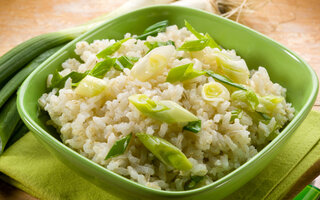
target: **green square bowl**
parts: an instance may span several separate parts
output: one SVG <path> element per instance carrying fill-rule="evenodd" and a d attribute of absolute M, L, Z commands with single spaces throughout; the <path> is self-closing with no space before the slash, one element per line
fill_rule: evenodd
<path fill-rule="evenodd" d="M 308 114 L 316 98 L 318 89 L 318 81 L 315 73 L 299 56 L 276 42 L 257 32 L 237 23 L 209 13 L 189 8 L 162 5 L 145 8 L 120 16 L 86 33 L 68 44 L 38 67 L 25 81 L 19 91 L 17 103 L 19 112 L 23 120 L 33 133 L 48 149 L 52 153 L 65 164 L 85 178 L 103 189 L 120 197 L 126 197 L 132 199 L 162 199 L 166 198 L 187 199 L 219 199 L 224 197 L 239 188 L 256 175 L 269 163 Z M 45 120 L 38 116 L 38 105 L 37 101 L 46 90 L 46 79 L 49 74 L 54 72 L 68 57 L 77 57 L 74 53 L 76 42 L 84 40 L 90 42 L 98 39 L 109 38 L 121 39 L 125 33 L 141 34 L 146 27 L 154 23 L 165 19 L 169 20 L 169 24 L 175 24 L 180 27 L 184 26 L 184 20 L 188 20 L 199 32 L 208 32 L 220 44 L 227 49 L 235 49 L 240 56 L 245 59 L 250 69 L 255 69 L 259 66 L 264 66 L 268 71 L 272 80 L 287 88 L 287 101 L 291 102 L 296 111 L 294 119 L 284 128 L 281 134 L 277 137 L 255 156 L 240 167 L 222 178 L 204 187 L 188 191 L 162 191 L 149 188 L 121 176 L 106 169 L 81 155 L 69 148 L 60 141 L 55 130 L 46 125 Z"/>

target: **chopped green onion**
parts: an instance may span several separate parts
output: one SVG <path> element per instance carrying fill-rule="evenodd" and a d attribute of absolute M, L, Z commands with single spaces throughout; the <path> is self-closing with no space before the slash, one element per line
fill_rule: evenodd
<path fill-rule="evenodd" d="M 50 89 L 56 88 L 60 89 L 64 87 L 65 86 L 65 82 L 70 78 L 72 79 L 72 83 L 77 83 L 81 81 L 89 72 L 90 71 L 83 72 L 85 73 L 76 72 L 74 71 L 63 77 L 56 71 L 53 75 L 51 82 Z"/>
<path fill-rule="evenodd" d="M 272 119 L 271 118 L 270 116 L 266 114 L 261 112 L 256 112 L 260 114 L 260 115 L 263 119 L 268 121 Z"/>
<path fill-rule="evenodd" d="M 243 115 L 243 111 L 241 109 L 238 109 L 231 111 L 231 115 L 230 122 L 233 123 L 236 118 L 241 119 Z"/>
<path fill-rule="evenodd" d="M 185 20 L 185 25 L 187 29 L 199 39 L 201 39 L 205 38 L 205 36 L 201 34 L 197 31 L 192 26 L 189 22 Z"/>
<path fill-rule="evenodd" d="M 159 22 L 158 22 L 150 26 L 145 29 L 144 33 L 146 33 L 150 32 L 154 30 L 157 30 L 158 28 L 167 27 L 169 23 L 168 20 L 164 20 Z"/>
<path fill-rule="evenodd" d="M 190 23 L 188 23 L 185 19 L 185 25 L 187 29 L 199 39 L 209 39 L 209 43 L 208 46 L 210 46 L 212 48 L 219 48 L 217 49 L 221 50 L 221 48 L 207 32 L 205 35 L 203 35 L 198 32 L 192 27 Z"/>
<path fill-rule="evenodd" d="M 167 82 L 173 83 L 179 81 L 183 81 L 187 80 L 192 79 L 201 75 L 205 74 L 206 72 L 198 70 L 193 69 L 193 63 L 189 63 L 189 64 L 182 65 L 177 67 L 175 67 L 170 70 L 166 79 Z"/>
<path fill-rule="evenodd" d="M 110 71 L 110 70 L 114 64 L 115 63 L 115 59 L 114 58 L 106 57 L 105 60 L 102 61 L 97 63 L 93 69 L 89 72 L 89 75 L 99 78 L 103 78 L 108 71 Z"/>
<path fill-rule="evenodd" d="M 150 135 L 143 133 L 137 133 L 136 135 L 138 138 L 149 151 L 163 163 L 168 166 L 170 166 L 176 169 L 181 170 L 189 170 L 192 168 L 192 164 L 187 158 L 181 151 L 181 150 L 172 144 L 165 140 L 161 138 Z"/>
<path fill-rule="evenodd" d="M 105 159 L 106 160 L 110 158 L 118 156 L 124 153 L 126 150 L 129 144 L 132 137 L 132 133 L 130 133 L 130 134 L 125 137 L 124 137 L 119 140 L 115 142 L 109 151 Z"/>
<path fill-rule="evenodd" d="M 179 48 L 176 49 L 179 51 L 199 51 L 203 49 L 208 46 L 208 45 L 210 41 L 209 39 L 201 39 L 197 40 L 193 40 L 184 42 Z"/>
<path fill-rule="evenodd" d="M 202 98 L 206 100 L 207 101 L 215 101 L 213 102 L 228 100 L 230 99 L 230 94 L 228 90 L 220 83 L 216 82 L 211 82 L 204 84 L 202 88 Z"/>
<path fill-rule="evenodd" d="M 132 38 L 126 38 L 121 40 L 120 40 L 109 46 L 105 49 L 100 52 L 95 56 L 98 58 L 105 58 L 110 55 L 117 51 L 121 46 L 123 43 Z"/>
<path fill-rule="evenodd" d="M 187 130 L 192 132 L 194 133 L 198 133 L 201 129 L 201 120 L 196 120 L 198 121 L 189 122 L 185 127 L 184 125 L 183 130 Z"/>
<path fill-rule="evenodd" d="M 160 112 L 162 111 L 170 109 L 160 103 L 156 103 L 156 102 L 150 99 L 150 98 L 143 94 L 137 94 L 129 97 L 129 101 L 141 112 L 147 115 L 152 115 L 150 114 Z"/>
<path fill-rule="evenodd" d="M 134 57 L 126 56 L 126 58 L 130 60 L 130 61 L 135 63 L 136 62 L 141 58 L 137 57 Z"/>
<path fill-rule="evenodd" d="M 211 77 L 214 78 L 214 79 L 226 84 L 242 90 L 247 90 L 247 89 L 244 85 L 236 83 L 235 83 L 231 80 L 228 78 L 221 75 L 217 74 L 212 71 L 208 70 L 205 70 L 206 74 Z"/>
<path fill-rule="evenodd" d="M 239 101 L 245 103 L 245 107 L 249 106 L 248 107 L 251 111 L 255 111 L 257 107 L 259 104 L 259 100 L 256 94 L 252 90 L 248 90 L 244 91 L 242 90 L 238 90 L 234 92 L 233 92 L 231 96 L 231 99 L 235 101 Z"/>
<path fill-rule="evenodd" d="M 59 70 L 55 70 L 53 74 L 52 75 L 50 86 L 51 88 L 53 85 L 57 85 L 62 78 L 63 78 L 58 71 Z"/>
<path fill-rule="evenodd" d="M 194 189 L 201 180 L 203 180 L 204 176 L 191 176 L 189 181 L 186 182 L 184 186 L 185 191 L 186 190 L 189 190 Z"/>
<path fill-rule="evenodd" d="M 92 97 L 97 95 L 103 92 L 106 88 L 106 83 L 102 80 L 98 78 L 88 75 L 83 79 L 81 80 L 75 90 L 75 93 L 86 97 Z"/>
<path fill-rule="evenodd" d="M 162 121 L 168 123 L 190 122 L 199 120 L 196 116 L 178 104 L 172 101 L 165 100 L 161 101 L 158 102 L 154 101 L 145 95 L 143 94 L 137 94 L 129 97 L 129 101 L 143 114 L 156 120 Z"/>
<path fill-rule="evenodd" d="M 163 32 L 165 31 L 167 26 L 168 26 L 168 20 L 163 20 L 165 21 L 161 21 L 150 26 L 146 29 L 145 30 L 143 34 L 139 36 L 136 37 L 136 39 L 144 40 L 145 39 L 149 36 L 156 36 L 158 33 Z"/>
<path fill-rule="evenodd" d="M 147 53 L 151 51 L 152 49 L 162 46 L 172 45 L 175 46 L 175 43 L 172 41 L 170 40 L 166 42 L 160 42 L 154 41 L 156 42 L 151 42 L 147 41 L 144 43 L 149 49 Z"/>
<path fill-rule="evenodd" d="M 129 58 L 125 56 L 120 56 L 122 57 L 117 58 L 114 64 L 114 68 L 119 71 L 123 71 L 124 68 L 128 68 L 130 69 L 132 68 L 134 64 Z"/>

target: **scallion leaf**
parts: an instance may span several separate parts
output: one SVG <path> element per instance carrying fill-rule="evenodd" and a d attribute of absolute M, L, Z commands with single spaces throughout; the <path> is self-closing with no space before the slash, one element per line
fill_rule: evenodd
<path fill-rule="evenodd" d="M 203 180 L 204 176 L 191 176 L 189 181 L 186 182 L 184 186 L 184 189 L 187 190 L 194 189 L 201 180 Z"/>
<path fill-rule="evenodd" d="M 261 112 L 256 112 L 260 114 L 260 115 L 263 119 L 268 121 L 272 119 L 271 118 L 270 116 L 266 114 Z"/>
<path fill-rule="evenodd" d="M 55 70 L 53 74 L 52 75 L 50 87 L 54 86 L 52 85 L 57 85 L 59 81 L 63 78 L 59 73 L 58 70 Z"/>
<path fill-rule="evenodd" d="M 175 43 L 172 41 L 170 40 L 166 42 L 160 42 L 154 41 L 156 42 L 150 42 L 148 41 L 144 43 L 149 49 L 147 53 L 151 51 L 152 49 L 162 46 L 172 45 L 175 46 Z"/>
<path fill-rule="evenodd" d="M 60 89 L 64 87 L 66 81 L 70 78 L 72 79 L 72 83 L 77 83 L 81 81 L 89 72 L 90 71 L 87 71 L 83 73 L 73 71 L 67 75 L 63 77 L 57 72 L 54 74 L 52 79 L 54 79 L 55 80 L 51 82 L 50 89 L 56 88 Z"/>
<path fill-rule="evenodd" d="M 179 48 L 176 49 L 179 51 L 199 51 L 203 49 L 209 45 L 210 40 L 208 39 L 200 39 L 198 40 L 193 40 L 184 42 Z"/>
<path fill-rule="evenodd" d="M 187 125 L 183 127 L 183 130 L 187 130 L 192 132 L 194 133 L 198 133 L 201 129 L 201 120 L 196 120 L 198 121 L 193 121 L 188 123 Z"/>
<path fill-rule="evenodd" d="M 190 23 L 185 20 L 185 25 L 187 29 L 199 39 L 204 39 L 205 37 L 205 36 L 201 34 L 197 31 L 192 26 Z"/>
<path fill-rule="evenodd" d="M 185 25 L 187 29 L 199 39 L 209 39 L 209 42 L 208 46 L 210 46 L 212 48 L 219 48 L 217 49 L 221 50 L 221 48 L 209 34 L 207 33 L 204 35 L 203 35 L 198 32 L 192 27 L 190 23 L 188 23 L 185 19 Z"/>
<path fill-rule="evenodd" d="M 122 57 L 117 58 L 114 64 L 114 68 L 119 71 L 123 71 L 124 68 L 128 68 L 130 69 L 132 68 L 134 64 L 129 58 L 125 56 L 120 56 Z"/>
<path fill-rule="evenodd" d="M 243 112 L 241 109 L 238 109 L 231 111 L 231 115 L 230 122 L 233 123 L 235 119 L 238 119 L 236 118 L 241 119 L 242 118 Z"/>
<path fill-rule="evenodd" d="M 138 57 L 134 57 L 126 56 L 130 61 L 135 62 L 139 61 L 140 58 Z"/>
<path fill-rule="evenodd" d="M 95 56 L 98 58 L 105 58 L 110 55 L 117 51 L 121 46 L 123 43 L 132 38 L 126 38 L 121 40 L 120 40 L 109 46 L 105 49 L 100 52 Z"/>
<path fill-rule="evenodd" d="M 110 150 L 109 151 L 105 159 L 106 160 L 110 158 L 118 156 L 124 153 L 126 150 L 129 144 L 132 137 L 132 133 L 130 133 L 130 134 L 123 138 L 122 138 L 114 143 Z"/>
<path fill-rule="evenodd" d="M 141 35 L 134 37 L 137 39 L 143 40 L 147 38 L 149 36 L 156 36 L 158 33 L 163 32 L 165 31 L 167 26 L 168 26 L 168 20 L 163 20 L 165 21 L 161 21 L 152 25 L 145 29 L 144 33 Z"/>
<path fill-rule="evenodd" d="M 97 78 L 103 78 L 107 72 L 111 69 L 115 62 L 115 59 L 113 58 L 107 57 L 106 59 L 102 61 L 97 63 L 94 68 L 90 71 L 89 75 L 93 76 Z"/>
<path fill-rule="evenodd" d="M 172 68 L 169 72 L 167 77 L 166 81 L 172 83 L 179 81 L 183 81 L 187 80 L 192 79 L 201 75 L 207 74 L 206 73 L 206 72 L 198 70 L 193 69 L 193 63 L 188 63 L 190 64 L 187 64 Z"/>
<path fill-rule="evenodd" d="M 211 77 L 214 78 L 214 79 L 226 84 L 242 90 L 247 90 L 247 89 L 244 85 L 236 83 L 235 83 L 231 80 L 228 78 L 221 75 L 217 74 L 212 71 L 208 70 L 205 70 L 206 74 Z"/>
<path fill-rule="evenodd" d="M 167 21 L 169 20 L 165 20 L 158 22 L 152 25 L 145 29 L 144 33 L 146 33 L 150 32 L 154 30 L 157 30 L 158 28 L 167 27 L 169 22 Z"/>

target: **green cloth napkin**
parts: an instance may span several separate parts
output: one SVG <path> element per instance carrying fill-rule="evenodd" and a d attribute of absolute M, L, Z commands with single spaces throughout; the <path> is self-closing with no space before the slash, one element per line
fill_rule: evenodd
<path fill-rule="evenodd" d="M 0 158 L 0 172 L 4 173 L 0 177 L 0 178 L 40 199 L 71 199 L 83 199 L 87 200 L 94 199 L 105 199 L 116 200 L 121 198 L 108 193 L 87 181 L 65 166 L 47 151 L 34 137 L 31 133 L 28 133 L 9 148 Z M 303 123 L 289 140 L 275 159 L 257 176 L 237 191 L 226 198 L 231 200 L 236 199 L 282 199 L 297 181 L 314 163 L 320 159 L 320 129 L 318 124 L 320 121 L 320 112 L 312 111 Z"/>

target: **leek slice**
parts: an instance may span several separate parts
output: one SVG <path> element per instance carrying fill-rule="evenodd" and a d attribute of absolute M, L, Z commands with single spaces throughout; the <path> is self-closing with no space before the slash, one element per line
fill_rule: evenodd
<path fill-rule="evenodd" d="M 245 61 L 237 56 L 229 53 L 223 50 L 224 51 L 217 51 L 219 50 L 215 51 L 216 61 L 218 66 L 218 70 L 223 74 L 235 82 L 238 83 L 244 84 L 248 82 L 250 73 L 249 72 L 248 68 Z"/>
<path fill-rule="evenodd" d="M 228 90 L 221 84 L 217 82 L 211 82 L 204 84 L 202 88 L 202 96 L 204 100 L 209 101 L 223 101 L 227 100 L 227 102 L 230 98 L 230 94 Z"/>
<path fill-rule="evenodd" d="M 133 67 L 131 70 L 130 75 L 135 78 L 136 78 L 141 81 L 145 81 L 161 73 L 166 68 L 171 57 L 175 55 L 175 50 L 174 46 L 170 45 L 168 46 L 163 46 L 156 48 L 151 51 L 145 56 L 138 61 Z"/>
<path fill-rule="evenodd" d="M 259 105 L 256 110 L 263 113 L 269 113 L 269 114 L 273 112 L 277 106 L 277 105 L 283 101 L 284 101 L 284 97 L 280 96 L 268 95 L 269 96 L 259 97 Z"/>
<path fill-rule="evenodd" d="M 257 96 L 254 91 L 250 90 L 245 91 L 241 90 L 236 90 L 238 91 L 233 92 L 231 96 L 232 101 L 241 102 L 245 104 L 242 104 L 242 107 L 247 108 L 252 111 L 255 111 L 257 107 L 259 104 L 259 100 Z"/>

